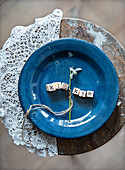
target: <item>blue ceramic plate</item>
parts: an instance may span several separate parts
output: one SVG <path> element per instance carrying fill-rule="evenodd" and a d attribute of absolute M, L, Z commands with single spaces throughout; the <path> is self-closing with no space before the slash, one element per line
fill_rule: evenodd
<path fill-rule="evenodd" d="M 75 87 L 85 90 L 93 90 L 95 93 L 93 99 L 87 98 L 81 98 L 77 96 L 73 96 L 74 105 L 72 111 L 72 118 L 70 123 L 68 117 L 68 112 L 66 115 L 58 117 L 49 112 L 45 110 L 39 109 L 35 111 L 31 111 L 29 117 L 30 121 L 41 130 L 49 134 L 57 137 L 66 138 L 75 138 L 84 136 L 89 134 L 95 131 L 103 125 L 109 118 L 114 110 L 117 102 L 119 91 L 119 86 L 117 74 L 113 65 L 109 59 L 100 49 L 86 41 L 75 39 L 61 39 L 49 43 L 34 52 L 30 57 L 23 68 L 20 76 L 18 89 L 20 102 L 25 113 L 29 109 L 30 105 L 35 104 L 44 104 L 50 107 L 54 111 L 60 111 L 64 110 L 68 108 L 68 92 L 61 90 L 57 90 L 54 92 L 46 92 L 46 84 L 54 82 L 63 82 L 68 83 L 69 79 L 69 68 L 73 66 L 76 68 L 80 67 L 83 70 L 75 76 L 72 81 L 72 89 Z"/>

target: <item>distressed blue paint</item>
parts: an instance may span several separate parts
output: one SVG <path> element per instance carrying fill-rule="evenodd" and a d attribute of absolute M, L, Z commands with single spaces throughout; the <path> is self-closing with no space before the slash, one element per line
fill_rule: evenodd
<path fill-rule="evenodd" d="M 93 132 L 99 128 L 108 120 L 112 113 L 116 105 L 118 97 L 119 91 L 119 84 L 117 74 L 113 65 L 109 59 L 100 49 L 86 41 L 75 39 L 61 39 L 49 43 L 34 52 L 30 57 L 23 68 L 20 75 L 18 91 L 19 93 L 19 98 L 24 112 L 26 112 L 32 104 L 44 104 L 50 107 L 54 111 L 59 111 L 64 110 L 68 108 L 68 92 L 60 90 L 56 90 L 55 92 L 46 92 L 46 84 L 58 81 L 68 83 L 69 77 L 69 67 L 74 66 L 74 68 L 82 67 L 82 71 L 77 74 L 74 78 L 72 82 L 72 91 L 74 86 L 83 90 L 91 90 L 95 91 L 93 99 L 83 99 L 73 95 L 74 106 L 72 110 L 72 119 L 70 123 L 68 120 L 68 112 L 66 115 L 57 117 L 45 110 L 40 109 L 36 111 L 31 111 L 29 117 L 32 123 L 40 129 L 45 132 L 49 134 L 57 137 L 68 138 L 74 138 L 84 136 L 89 134 Z"/>

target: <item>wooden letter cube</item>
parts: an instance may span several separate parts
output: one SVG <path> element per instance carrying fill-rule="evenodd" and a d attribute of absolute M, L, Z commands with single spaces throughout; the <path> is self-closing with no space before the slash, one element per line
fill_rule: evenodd
<path fill-rule="evenodd" d="M 62 88 L 61 83 L 62 82 L 56 82 L 54 83 L 53 83 L 56 89 L 61 89 Z"/>
<path fill-rule="evenodd" d="M 79 95 L 80 89 L 79 88 L 75 88 L 74 86 L 73 93 L 75 95 Z"/>
<path fill-rule="evenodd" d="M 49 84 L 46 84 L 46 91 L 49 91 Z"/>
<path fill-rule="evenodd" d="M 62 89 L 67 90 L 68 90 L 69 85 L 65 83 L 61 83 L 63 84 L 61 85 Z"/>
<path fill-rule="evenodd" d="M 86 97 L 86 91 L 80 90 L 79 95 L 79 97 Z"/>
<path fill-rule="evenodd" d="M 89 91 L 88 89 L 87 93 L 87 97 L 92 98 L 93 98 L 94 94 L 94 91 Z"/>
<path fill-rule="evenodd" d="M 51 84 L 46 84 L 46 90 L 49 91 L 55 91 L 56 89 L 53 83 Z"/>

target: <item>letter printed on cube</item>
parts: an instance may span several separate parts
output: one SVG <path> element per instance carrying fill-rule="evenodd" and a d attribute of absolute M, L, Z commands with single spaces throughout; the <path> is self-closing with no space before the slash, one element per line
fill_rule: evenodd
<path fill-rule="evenodd" d="M 65 83 L 61 83 L 63 84 L 61 85 L 62 89 L 67 90 L 68 90 L 69 85 Z"/>
<path fill-rule="evenodd" d="M 93 98 L 94 94 L 94 91 L 92 91 L 88 90 L 87 93 L 87 97 L 92 98 Z"/>
<path fill-rule="evenodd" d="M 54 85 L 56 89 L 61 89 L 62 88 L 61 83 L 62 82 L 55 82 Z"/>
<path fill-rule="evenodd" d="M 46 84 L 46 90 L 49 91 L 55 91 L 56 89 L 53 83 L 51 84 Z"/>
<path fill-rule="evenodd" d="M 80 90 L 79 95 L 79 97 L 86 97 L 86 91 Z"/>
<path fill-rule="evenodd" d="M 75 87 L 74 86 L 73 93 L 75 95 L 79 95 L 80 89 Z"/>

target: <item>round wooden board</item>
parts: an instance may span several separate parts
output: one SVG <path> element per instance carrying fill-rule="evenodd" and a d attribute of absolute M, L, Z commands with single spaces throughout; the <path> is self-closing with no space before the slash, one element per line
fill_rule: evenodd
<path fill-rule="evenodd" d="M 74 139 L 70 139 L 56 138 L 57 140 L 58 155 L 71 155 L 83 153 L 90 151 L 97 148 L 101 146 L 107 142 L 114 136 L 115 136 L 122 127 L 124 124 L 124 120 L 125 112 L 124 114 L 125 106 L 125 51 L 119 42 L 108 32 L 102 28 L 98 26 L 93 23 L 83 20 L 78 19 L 66 18 L 67 19 L 62 19 L 61 26 L 60 34 L 60 38 L 76 38 L 85 40 L 98 46 L 105 53 L 106 53 L 114 65 L 118 75 L 120 88 L 119 97 L 117 105 L 113 113 L 107 122 L 99 129 L 91 134 L 90 135 Z"/>

